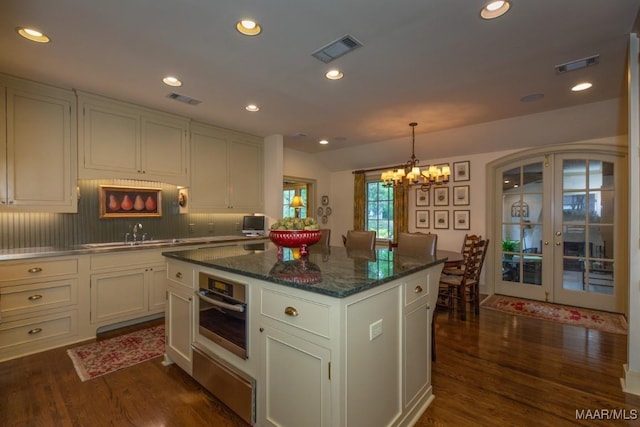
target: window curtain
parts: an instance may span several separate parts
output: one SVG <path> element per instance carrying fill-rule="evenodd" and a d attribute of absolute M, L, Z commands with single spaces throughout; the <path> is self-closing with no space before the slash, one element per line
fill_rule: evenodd
<path fill-rule="evenodd" d="M 398 242 L 398 234 L 402 232 L 408 232 L 409 228 L 408 223 L 409 199 L 409 189 L 403 185 L 400 185 L 394 188 L 393 217 L 394 230 L 393 241 Z"/>
<path fill-rule="evenodd" d="M 365 225 L 366 205 L 366 198 L 365 173 L 357 171 L 358 172 L 354 172 L 354 207 L 353 230 L 364 230 Z"/>

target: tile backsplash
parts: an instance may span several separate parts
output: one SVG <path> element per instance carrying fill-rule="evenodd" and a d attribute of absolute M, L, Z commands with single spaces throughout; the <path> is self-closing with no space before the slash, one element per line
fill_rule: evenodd
<path fill-rule="evenodd" d="M 88 243 L 123 241 L 126 233 L 131 231 L 132 226 L 136 223 L 142 223 L 142 233 L 146 233 L 146 239 L 160 239 L 208 236 L 241 235 L 241 226 L 243 214 L 179 214 L 177 186 L 155 182 L 126 180 L 78 180 L 80 197 L 78 204 L 78 212 L 73 214 L 45 213 L 0 213 L 0 249 L 10 249 L 28 247 L 55 246 L 69 246 Z M 100 219 L 99 214 L 99 194 L 98 189 L 100 185 L 105 185 L 160 188 L 162 192 L 162 218 L 110 218 Z"/>

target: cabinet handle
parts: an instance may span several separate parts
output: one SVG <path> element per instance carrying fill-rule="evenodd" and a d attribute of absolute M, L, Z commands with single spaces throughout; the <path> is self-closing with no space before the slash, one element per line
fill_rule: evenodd
<path fill-rule="evenodd" d="M 43 297 L 43 296 L 39 294 L 35 294 L 28 297 L 28 300 L 32 301 L 42 299 Z"/>
<path fill-rule="evenodd" d="M 176 278 L 181 279 L 183 276 L 181 272 L 177 272 L 175 275 Z"/>
<path fill-rule="evenodd" d="M 29 336 L 30 335 L 34 335 L 39 333 L 42 332 L 42 328 L 35 328 L 28 331 Z"/>
<path fill-rule="evenodd" d="M 290 306 L 286 307 L 284 311 L 285 315 L 291 316 L 296 317 L 294 316 L 298 316 L 298 311 L 293 307 Z"/>
<path fill-rule="evenodd" d="M 430 304 L 427 304 L 426 307 L 427 310 L 430 310 L 431 309 Z"/>
<path fill-rule="evenodd" d="M 423 290 L 423 288 L 419 285 L 417 285 L 414 290 L 415 293 L 421 293 Z"/>
<path fill-rule="evenodd" d="M 31 273 L 37 273 L 42 271 L 42 268 L 39 267 L 36 267 L 28 269 L 28 272 Z"/>

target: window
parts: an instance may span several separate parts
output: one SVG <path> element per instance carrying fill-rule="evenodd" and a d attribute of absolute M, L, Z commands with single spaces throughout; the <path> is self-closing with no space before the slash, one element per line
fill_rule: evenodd
<path fill-rule="evenodd" d="M 390 188 L 384 187 L 382 181 L 370 181 L 366 183 L 366 218 L 365 229 L 376 231 L 376 237 L 379 239 L 392 239 L 394 230 L 393 225 L 393 196 L 394 194 L 393 187 Z"/>
<path fill-rule="evenodd" d="M 283 189 L 283 217 L 295 217 L 295 208 L 290 207 L 293 197 L 298 193 L 302 198 L 305 206 L 300 209 L 300 218 L 306 218 L 307 216 L 308 199 L 307 194 L 307 190 L 306 186 L 298 189 Z"/>

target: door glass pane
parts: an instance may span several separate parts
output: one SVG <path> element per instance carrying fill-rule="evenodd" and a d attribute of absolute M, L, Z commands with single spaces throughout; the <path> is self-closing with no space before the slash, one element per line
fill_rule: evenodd
<path fill-rule="evenodd" d="M 542 238 L 543 234 L 542 219 L 542 210 L 543 196 L 542 177 L 543 165 L 541 161 L 506 170 L 502 176 L 503 198 L 502 221 L 502 280 L 508 282 L 541 285 L 542 271 Z"/>
<path fill-rule="evenodd" d="M 613 246 L 614 180 L 612 163 L 595 160 L 565 160 L 563 164 L 563 222 L 562 226 L 563 240 L 563 288 L 588 292 L 611 294 L 613 290 L 613 255 L 610 250 Z"/>
<path fill-rule="evenodd" d="M 580 189 L 586 189 L 586 170 L 587 160 L 580 160 L 572 159 L 563 161 L 563 190 Z"/>

